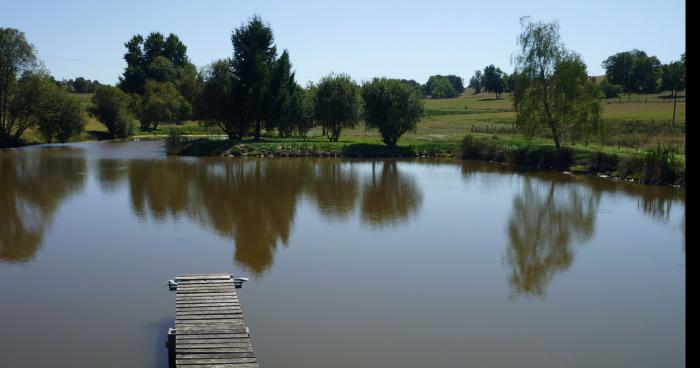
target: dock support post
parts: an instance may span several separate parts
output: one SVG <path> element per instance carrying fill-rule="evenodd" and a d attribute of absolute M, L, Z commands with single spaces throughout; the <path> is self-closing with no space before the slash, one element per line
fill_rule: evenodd
<path fill-rule="evenodd" d="M 168 350 L 168 364 L 169 368 L 175 368 L 176 366 L 175 354 L 176 350 L 176 330 L 173 328 L 169 328 L 167 337 L 166 346 Z"/>

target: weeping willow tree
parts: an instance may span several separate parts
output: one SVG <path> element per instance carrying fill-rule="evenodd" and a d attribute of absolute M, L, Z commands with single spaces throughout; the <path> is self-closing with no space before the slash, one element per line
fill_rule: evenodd
<path fill-rule="evenodd" d="M 558 23 L 531 22 L 528 17 L 521 18 L 522 31 L 518 39 L 520 54 L 515 57 L 516 71 L 515 87 L 513 93 L 514 105 L 517 115 L 515 124 L 532 137 L 546 130 L 550 134 L 557 149 L 561 148 L 561 142 L 564 137 L 576 138 L 582 136 L 587 137 L 594 133 L 602 131 L 600 97 L 600 90 L 588 77 L 585 65 L 579 55 L 566 49 L 560 39 Z"/>

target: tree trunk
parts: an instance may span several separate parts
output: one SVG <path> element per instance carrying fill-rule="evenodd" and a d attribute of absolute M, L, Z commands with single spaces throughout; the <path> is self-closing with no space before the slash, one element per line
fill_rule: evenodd
<path fill-rule="evenodd" d="M 557 130 L 556 124 L 553 119 L 550 112 L 547 94 L 548 88 L 545 75 L 543 69 L 541 69 L 541 76 L 543 83 L 543 101 L 546 117 L 551 130 L 556 149 L 559 150 L 560 148 L 560 141 L 559 136 Z"/>
<path fill-rule="evenodd" d="M 555 145 L 555 147 L 558 151 L 560 148 L 560 140 L 558 135 L 556 131 L 556 128 L 554 128 L 553 131 L 553 137 Z"/>
<path fill-rule="evenodd" d="M 677 97 L 677 93 L 675 89 L 673 91 L 673 95 L 674 105 L 673 110 L 672 125 L 675 125 L 676 107 Z"/>
<path fill-rule="evenodd" d="M 255 134 L 254 139 L 255 141 L 259 141 L 260 139 L 261 128 L 261 124 L 260 120 L 256 120 Z"/>

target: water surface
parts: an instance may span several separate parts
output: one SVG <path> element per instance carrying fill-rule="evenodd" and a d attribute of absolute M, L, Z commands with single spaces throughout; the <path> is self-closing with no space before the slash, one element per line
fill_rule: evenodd
<path fill-rule="evenodd" d="M 0 151 L 0 367 L 166 367 L 165 335 L 174 318 L 174 296 L 164 283 L 177 274 L 223 272 L 252 278 L 239 293 L 261 367 L 594 367 L 685 367 L 685 194 L 684 190 L 541 172 L 518 172 L 495 164 L 388 160 L 191 158 L 165 158 L 160 141 L 123 143 L 89 143 Z"/>

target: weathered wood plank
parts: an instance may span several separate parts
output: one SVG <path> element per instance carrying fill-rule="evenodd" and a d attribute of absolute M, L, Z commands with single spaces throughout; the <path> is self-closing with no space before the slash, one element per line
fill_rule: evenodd
<path fill-rule="evenodd" d="M 197 314 L 216 314 L 220 312 L 223 313 L 231 313 L 235 311 L 241 311 L 240 305 L 229 305 L 225 306 L 219 306 L 197 307 L 184 307 L 180 306 L 176 307 L 176 315 L 180 315 Z"/>
<path fill-rule="evenodd" d="M 257 363 L 245 363 L 241 364 L 192 364 L 182 365 L 183 367 L 192 368 L 257 368 L 259 367 Z"/>
<path fill-rule="evenodd" d="M 241 327 L 243 328 L 236 330 L 240 332 L 232 333 L 223 333 L 219 334 L 215 333 L 204 334 L 194 333 L 178 333 L 176 336 L 176 341 L 185 340 L 197 339 L 198 340 L 221 339 L 235 339 L 238 335 L 246 333 L 247 335 L 247 331 L 245 331 L 245 326 Z M 247 343 L 250 344 L 249 340 Z"/>
<path fill-rule="evenodd" d="M 179 344 L 216 344 L 229 343 L 233 340 L 231 337 L 215 339 L 209 339 L 203 338 L 199 339 L 195 337 L 193 338 L 191 337 L 186 339 L 182 338 L 175 340 Z M 244 342 L 239 344 L 241 348 L 248 348 L 252 349 L 252 345 L 248 343 Z M 245 333 L 245 330 L 240 332 Z"/>
<path fill-rule="evenodd" d="M 178 294 L 206 293 L 230 294 L 237 290 L 234 286 L 228 287 L 186 287 L 178 285 L 177 288 Z"/>
<path fill-rule="evenodd" d="M 225 308 L 240 308 L 240 304 L 236 303 L 222 302 L 224 303 L 182 303 L 176 304 L 176 311 L 183 311 L 195 309 L 200 308 L 204 309 L 206 308 L 210 309 Z"/>
<path fill-rule="evenodd" d="M 196 316 L 206 316 L 212 318 L 216 318 L 215 316 L 227 315 L 242 314 L 241 308 L 228 308 L 221 310 L 213 310 L 208 311 L 198 310 L 193 310 L 188 312 L 182 311 L 178 312 L 179 319 L 193 319 L 189 317 Z"/>
<path fill-rule="evenodd" d="M 224 293 L 207 293 L 205 294 L 183 294 L 176 296 L 176 301 L 185 301 L 208 300 L 212 300 L 228 301 L 232 302 L 238 299 Z"/>
<path fill-rule="evenodd" d="M 181 345 L 177 347 L 177 354 L 193 353 L 192 349 L 201 352 L 205 350 L 210 350 L 204 352 L 210 352 L 214 353 L 218 351 L 215 349 L 224 349 L 227 351 L 233 351 L 242 350 L 246 349 L 251 351 L 253 350 L 252 346 L 243 344 L 227 343 L 194 344 L 190 343 L 182 343 L 184 344 L 177 343 Z"/>
<path fill-rule="evenodd" d="M 204 312 L 217 311 L 225 311 L 233 309 L 239 309 L 241 308 L 239 304 L 232 304 L 220 306 L 215 306 L 197 305 L 196 307 L 188 306 L 176 306 L 176 313 L 188 313 L 194 311 Z"/>
<path fill-rule="evenodd" d="M 234 352 L 220 353 L 214 353 L 208 354 L 206 353 L 176 354 L 176 359 L 204 359 L 211 358 L 218 359 L 241 358 L 254 358 L 252 350 L 247 351 Z"/>
<path fill-rule="evenodd" d="M 250 363 L 255 363 L 257 362 L 256 358 L 226 358 L 222 359 L 176 359 L 176 365 L 199 364 L 227 364 Z"/>
<path fill-rule="evenodd" d="M 170 356 L 175 362 L 176 367 L 195 368 L 205 367 L 212 368 L 258 368 L 248 329 L 245 325 L 241 308 L 231 275 L 225 274 L 194 275 L 176 276 L 178 284 L 176 291 L 176 315 L 174 337 L 174 353 Z"/>
<path fill-rule="evenodd" d="M 232 279 L 232 275 L 225 273 L 213 273 L 211 274 L 196 274 L 180 275 L 176 277 L 176 279 L 189 280 L 200 280 L 223 279 Z"/>
<path fill-rule="evenodd" d="M 232 280 L 215 279 L 213 280 L 183 280 L 177 281 L 178 285 L 185 286 L 193 287 L 198 286 L 210 286 L 214 287 L 221 286 L 226 286 L 235 285 L 235 282 Z"/>

